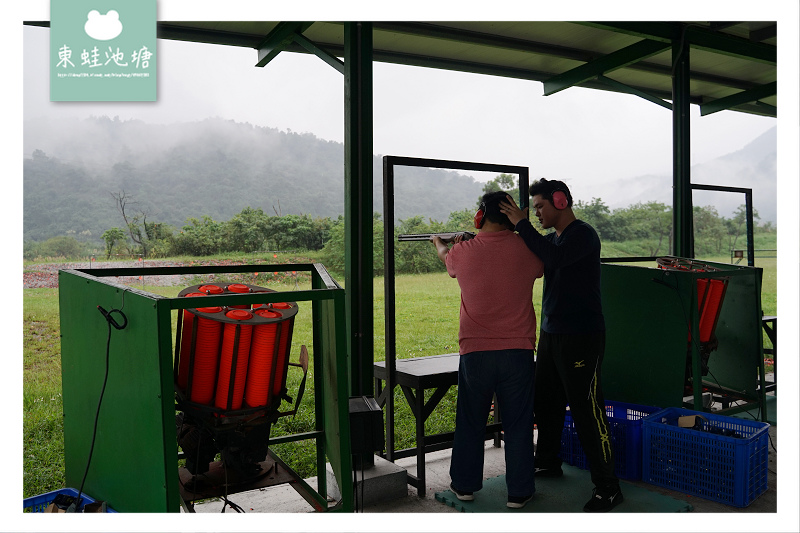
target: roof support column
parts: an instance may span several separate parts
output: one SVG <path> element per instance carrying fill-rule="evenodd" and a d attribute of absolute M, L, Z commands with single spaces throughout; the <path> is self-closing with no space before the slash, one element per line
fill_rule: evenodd
<path fill-rule="evenodd" d="M 672 82 L 673 104 L 672 108 L 673 126 L 673 254 L 679 257 L 694 258 L 692 193 L 691 184 L 690 117 L 690 76 L 689 47 L 685 40 L 685 34 L 679 34 L 672 40 L 673 71 Z"/>
<path fill-rule="evenodd" d="M 363 22 L 346 22 L 344 26 L 345 124 L 345 192 L 344 203 L 345 231 L 345 292 L 348 340 L 348 352 L 350 356 L 350 382 L 351 396 L 372 395 L 372 383 L 374 351 L 373 298 L 373 118 L 372 24 Z"/>

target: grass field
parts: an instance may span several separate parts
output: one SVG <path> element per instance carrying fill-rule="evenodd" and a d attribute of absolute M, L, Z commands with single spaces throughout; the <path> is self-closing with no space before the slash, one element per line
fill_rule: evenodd
<path fill-rule="evenodd" d="M 25 289 L 23 293 L 23 440 L 23 496 L 27 497 L 65 487 L 58 301 L 58 289 Z M 458 316 L 460 297 L 457 282 L 443 273 L 420 275 L 401 275 L 396 277 L 396 302 L 397 358 L 407 358 L 457 352 Z M 300 442 L 275 446 L 275 451 L 303 477 L 316 475 L 314 441 Z M 313 430 L 314 406 L 313 376 L 309 375 L 307 389 L 297 416 L 282 418 L 273 431 L 274 436 Z M 395 393 L 397 450 L 414 446 L 414 418 L 401 394 Z M 764 269 L 762 296 L 762 306 L 765 314 L 777 314 L 777 280 L 775 259 L 759 259 L 756 264 Z M 385 359 L 384 314 L 384 291 L 383 278 L 376 278 L 374 283 L 375 343 L 375 361 Z M 433 433 L 453 430 L 456 389 L 452 389 L 427 421 L 426 432 Z M 295 325 L 291 358 L 295 363 L 302 344 L 312 349 L 311 312 L 302 303 Z M 295 396 L 302 372 L 291 366 L 288 383 L 289 395 Z M 174 296 L 184 287 L 158 287 L 144 286 L 144 290 L 166 296 Z M 280 291 L 295 290 L 294 280 L 286 280 L 266 285 Z M 540 279 L 536 284 L 534 299 L 537 317 L 541 316 L 540 304 L 542 284 Z M 310 288 L 307 281 L 303 280 L 296 286 L 300 289 Z M 729 258 L 716 258 L 720 262 L 728 262 Z"/>

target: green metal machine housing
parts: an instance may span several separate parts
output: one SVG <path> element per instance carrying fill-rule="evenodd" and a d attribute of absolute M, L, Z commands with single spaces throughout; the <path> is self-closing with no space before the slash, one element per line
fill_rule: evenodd
<path fill-rule="evenodd" d="M 766 420 L 766 398 L 764 376 L 761 295 L 762 268 L 705 262 L 712 268 L 705 272 L 665 270 L 651 266 L 637 266 L 606 263 L 602 265 L 601 288 L 607 335 L 602 377 L 604 394 L 607 399 L 660 407 L 683 407 L 685 397 L 691 396 L 690 408 L 703 411 L 702 396 L 705 392 L 738 404 L 725 412 L 730 413 L 751 408 L 756 404 L 760 407 L 762 420 Z M 703 375 L 699 343 L 691 339 L 699 339 L 698 279 L 724 279 L 729 281 L 716 326 L 718 345 L 708 358 L 708 371 Z M 687 356 L 692 374 L 702 379 L 686 379 Z"/>
<path fill-rule="evenodd" d="M 179 491 L 178 454 L 173 359 L 173 321 L 183 308 L 282 302 L 287 293 L 220 295 L 189 298 L 167 298 L 117 283 L 115 276 L 182 275 L 202 275 L 226 273 L 302 271 L 311 272 L 312 290 L 291 291 L 291 301 L 312 301 L 313 325 L 313 367 L 315 407 L 315 432 L 270 438 L 270 444 L 314 439 L 317 452 L 318 492 L 298 478 L 294 488 L 317 510 L 353 511 L 348 400 L 350 388 L 346 347 L 344 291 L 319 263 L 285 265 L 245 265 L 214 267 L 171 267 L 65 270 L 59 272 L 65 463 L 66 485 L 80 487 L 91 451 L 91 463 L 83 490 L 96 499 L 104 500 L 119 512 L 179 512 L 182 503 Z M 327 501 L 326 460 L 330 463 L 342 495 L 342 501 L 330 508 Z M 121 310 L 128 320 L 125 329 L 112 329 L 98 308 Z M 94 439 L 93 432 L 101 391 L 102 396 Z M 108 366 L 107 384 L 102 389 Z"/>

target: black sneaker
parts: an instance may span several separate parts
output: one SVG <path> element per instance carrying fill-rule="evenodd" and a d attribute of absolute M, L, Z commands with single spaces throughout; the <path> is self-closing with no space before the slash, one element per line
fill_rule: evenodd
<path fill-rule="evenodd" d="M 512 508 L 523 508 L 528 502 L 532 500 L 533 494 L 525 497 L 515 497 L 509 496 L 507 503 L 507 507 Z"/>
<path fill-rule="evenodd" d="M 559 477 L 563 476 L 563 472 L 560 466 L 556 466 L 558 467 L 542 468 L 539 467 L 535 468 L 535 477 L 552 478 Z"/>
<path fill-rule="evenodd" d="M 464 501 L 470 501 L 474 500 L 473 492 L 464 492 L 457 490 L 451 482 L 450 486 L 450 490 L 454 493 L 459 500 Z"/>
<path fill-rule="evenodd" d="M 622 502 L 624 498 L 620 489 L 618 487 L 608 490 L 598 490 L 597 488 L 593 489 L 593 497 L 585 504 L 584 509 L 585 512 L 608 512 Z"/>

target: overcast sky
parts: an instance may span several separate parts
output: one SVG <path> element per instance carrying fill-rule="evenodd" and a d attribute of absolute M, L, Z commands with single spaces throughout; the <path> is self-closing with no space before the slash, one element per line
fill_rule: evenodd
<path fill-rule="evenodd" d="M 381 63 L 374 65 L 374 153 L 528 166 L 533 177 L 564 179 L 581 198 L 590 199 L 579 191 L 593 184 L 592 195 L 603 197 L 602 183 L 647 174 L 672 174 L 671 112 L 635 96 L 594 90 L 574 88 L 544 98 L 542 84 L 538 82 Z M 153 103 L 78 103 L 49 101 L 48 28 L 24 27 L 24 117 L 109 115 L 160 123 L 198 120 L 213 116 L 296 132 L 309 132 L 325 140 L 343 141 L 343 75 L 310 54 L 282 53 L 264 68 L 254 67 L 258 54 L 252 49 L 162 40 L 158 42 L 158 101 Z M 776 124 L 776 119 L 726 111 L 700 118 L 698 106 L 692 106 L 691 131 L 693 165 L 739 149 Z M 489 179 L 495 176 L 474 174 L 477 179 Z"/>
<path fill-rule="evenodd" d="M 649 174 L 672 175 L 671 112 L 635 96 L 575 88 L 547 97 L 542 96 L 542 83 L 377 63 L 374 68 L 374 153 L 528 166 L 532 176 L 567 180 L 578 198 L 603 197 L 620 192 L 606 186 L 611 180 Z M 48 29 L 21 27 L 22 20 L 49 20 L 49 1 L 29 0 L 4 9 L 19 12 L 3 20 L 4 58 L 18 64 L 5 72 L 8 90 L 22 106 L 12 104 L 7 111 L 4 161 L 11 170 L 12 186 L 21 200 L 21 124 L 25 118 L 102 115 L 160 123 L 198 120 L 216 116 L 252 124 L 313 134 L 326 140 L 343 141 L 343 76 L 313 55 L 283 53 L 264 68 L 253 67 L 257 59 L 255 50 L 161 40 L 158 44 L 158 102 L 118 104 L 49 103 Z M 461 18 L 472 20 L 647 20 L 669 16 L 674 20 L 779 20 L 782 49 L 779 53 L 780 120 L 726 111 L 700 118 L 697 106 L 691 106 L 692 164 L 699 164 L 739 149 L 771 127 L 779 125 L 779 182 L 791 206 L 779 215 L 782 261 L 790 266 L 780 274 L 782 293 L 796 296 L 783 299 L 780 311 L 787 324 L 796 324 L 797 226 L 797 9 L 794 0 L 726 1 L 708 0 L 658 5 L 660 13 L 642 11 L 642 2 L 559 2 L 543 11 L 540 2 L 490 2 L 477 12 L 463 4 L 409 1 L 390 13 L 375 10 L 374 3 L 296 1 L 314 14 L 300 13 L 287 2 L 215 2 L 176 0 L 158 0 L 159 20 L 379 20 L 442 20 Z M 797 374 L 796 358 L 788 357 L 785 372 Z"/>

